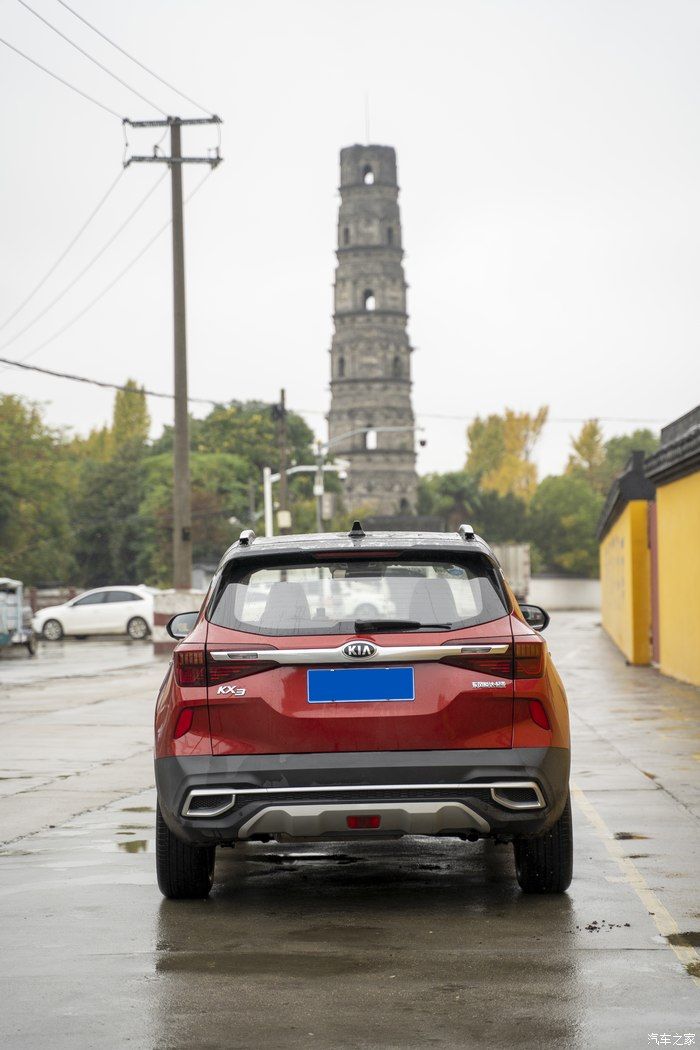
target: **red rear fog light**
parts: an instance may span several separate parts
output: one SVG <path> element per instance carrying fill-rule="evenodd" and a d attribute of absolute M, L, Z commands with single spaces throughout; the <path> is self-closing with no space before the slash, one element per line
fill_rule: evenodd
<path fill-rule="evenodd" d="M 180 712 L 176 722 L 174 733 L 173 732 L 174 739 L 178 739 L 190 731 L 192 725 L 194 712 L 192 708 L 184 708 Z"/>
<path fill-rule="evenodd" d="M 380 815 L 351 815 L 346 818 L 348 828 L 353 830 L 364 829 L 376 829 L 380 827 L 381 819 Z"/>
<path fill-rule="evenodd" d="M 529 711 L 531 719 L 539 726 L 546 730 L 550 730 L 550 723 L 545 709 L 541 701 L 535 699 L 529 700 Z"/>

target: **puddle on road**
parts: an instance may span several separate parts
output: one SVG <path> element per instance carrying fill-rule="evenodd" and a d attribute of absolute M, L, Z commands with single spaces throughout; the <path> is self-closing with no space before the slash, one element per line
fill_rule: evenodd
<path fill-rule="evenodd" d="M 240 854 L 234 856 L 234 860 L 240 863 L 267 863 L 275 865 L 282 865 L 286 864 L 293 865 L 298 862 L 323 862 L 339 864 L 346 864 L 357 863 L 359 858 L 343 855 L 324 854 L 316 853 L 291 853 L 289 854 L 269 854 L 244 856 Z"/>
<path fill-rule="evenodd" d="M 156 972 L 160 974 L 217 974 L 240 977 L 269 975 L 278 977 L 280 973 L 293 973 L 296 979 L 335 976 L 367 971 L 372 964 L 365 959 L 351 959 L 347 956 L 324 953 L 315 954 L 300 952 L 254 952 L 244 953 L 237 952 L 182 952 L 164 955 L 156 961 Z"/>
<path fill-rule="evenodd" d="M 685 946 L 700 947 L 700 931 L 691 931 L 675 934 L 667 935 L 667 940 L 670 944 L 678 946 Z"/>
<path fill-rule="evenodd" d="M 379 927 L 364 925 L 355 925 L 349 926 L 328 923 L 315 925 L 301 930 L 287 930 L 287 939 L 292 940 L 297 940 L 313 942 L 323 942 L 332 944 L 341 940 L 345 945 L 365 947 L 369 941 L 379 939 L 383 942 L 386 935 L 386 930 Z"/>
<path fill-rule="evenodd" d="M 643 834 L 627 832 L 616 832 L 614 835 L 614 839 L 623 841 L 628 840 L 645 840 L 650 837 Z"/>
<path fill-rule="evenodd" d="M 128 853 L 133 854 L 148 851 L 149 840 L 145 839 L 136 839 L 128 841 L 116 843 L 117 848 Z"/>

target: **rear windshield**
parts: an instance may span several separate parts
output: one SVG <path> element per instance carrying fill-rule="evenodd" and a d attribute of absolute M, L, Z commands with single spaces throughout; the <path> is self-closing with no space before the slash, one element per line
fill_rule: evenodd
<path fill-rule="evenodd" d="M 457 629 L 484 623 L 502 616 L 509 611 L 495 570 L 488 559 L 476 553 L 450 559 L 433 553 L 426 555 L 369 555 L 366 559 L 334 557 L 276 562 L 268 560 L 233 562 L 223 577 L 207 616 L 215 624 L 240 631 L 269 635 L 344 634 L 363 629 L 389 629 L 394 621 L 398 630 Z"/>

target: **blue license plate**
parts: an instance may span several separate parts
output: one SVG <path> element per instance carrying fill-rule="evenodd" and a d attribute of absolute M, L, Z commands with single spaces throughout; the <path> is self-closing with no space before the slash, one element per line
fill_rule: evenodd
<path fill-rule="evenodd" d="M 364 667 L 356 668 L 310 669 L 307 673 L 307 695 L 309 703 L 360 702 L 406 702 L 415 700 L 414 671 L 413 667 L 397 667 L 385 668 Z"/>

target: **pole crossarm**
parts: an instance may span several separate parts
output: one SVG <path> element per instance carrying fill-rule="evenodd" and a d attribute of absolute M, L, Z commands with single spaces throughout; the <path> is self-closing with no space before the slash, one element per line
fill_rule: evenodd
<path fill-rule="evenodd" d="M 171 157 L 157 154 L 147 155 L 133 155 L 123 162 L 124 168 L 127 168 L 130 164 L 139 162 L 144 163 L 188 164 L 186 163 L 205 164 L 209 164 L 213 169 L 222 162 L 223 158 L 219 155 L 217 151 L 214 157 L 197 157 L 193 156 Z"/>
<path fill-rule="evenodd" d="M 129 118 L 123 118 L 123 124 L 134 128 L 157 127 L 167 127 L 173 124 L 178 124 L 185 126 L 216 124 L 223 123 L 222 119 L 216 114 L 209 118 L 191 118 L 169 117 L 162 119 L 158 119 L 134 121 Z"/>

